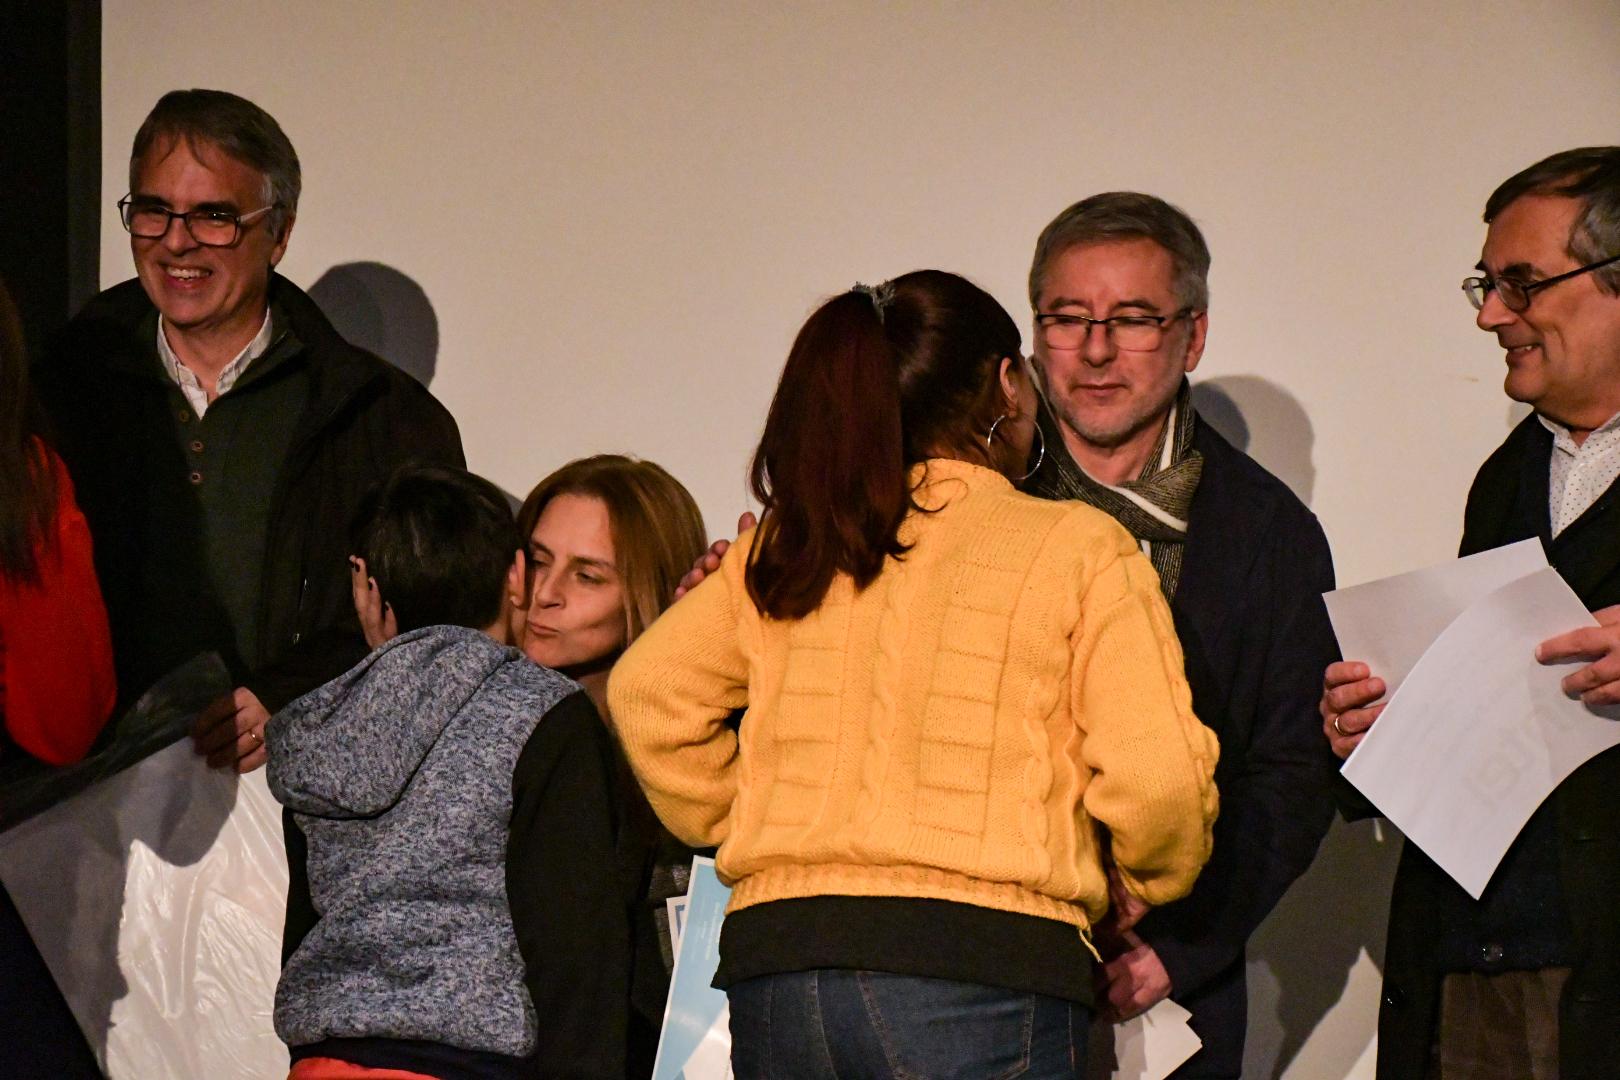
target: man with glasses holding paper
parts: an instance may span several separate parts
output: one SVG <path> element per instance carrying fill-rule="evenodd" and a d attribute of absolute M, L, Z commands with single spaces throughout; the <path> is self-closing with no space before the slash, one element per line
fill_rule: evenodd
<path fill-rule="evenodd" d="M 348 520 L 365 491 L 406 461 L 463 465 L 456 423 L 423 387 L 391 366 L 344 341 L 309 297 L 275 272 L 293 229 L 300 191 L 300 165 L 291 143 L 270 114 L 240 96 L 210 89 L 166 93 L 134 137 L 128 195 L 117 202 L 138 275 L 89 301 L 38 366 L 38 384 L 94 536 L 97 568 L 111 618 L 121 697 L 129 703 L 156 679 L 197 653 L 218 651 L 239 686 L 205 710 L 192 734 L 211 765 L 246 771 L 264 763 L 263 725 L 273 710 L 346 669 L 366 651 L 352 609 L 347 540 Z"/>
<path fill-rule="evenodd" d="M 1115 913 L 1099 936 L 1107 988 L 1098 1013 L 1124 1020 L 1170 997 L 1186 1008 L 1203 1048 L 1173 1075 L 1178 1079 L 1241 1076 L 1246 1028 L 1245 947 L 1250 936 L 1312 859 L 1331 821 L 1332 758 L 1321 749 L 1313 708 L 1323 666 L 1339 654 L 1320 595 L 1335 584 L 1328 545 L 1317 519 L 1283 483 L 1223 439 L 1196 414 L 1186 378 L 1202 357 L 1207 330 L 1209 251 L 1197 226 L 1182 211 L 1151 195 L 1118 191 L 1086 198 L 1052 220 L 1038 240 L 1029 281 L 1036 326 L 1035 357 L 1046 397 L 1041 426 L 1046 453 L 1026 490 L 1046 497 L 1081 499 L 1113 515 L 1138 539 L 1160 575 L 1184 653 L 1195 713 L 1221 739 L 1216 781 L 1222 801 L 1211 858 L 1189 897 L 1141 917 L 1140 903 L 1116 889 Z"/>
<path fill-rule="evenodd" d="M 1542 643 L 1536 654 L 1541 663 L 1586 662 L 1563 680 L 1563 691 L 1596 707 L 1620 703 L 1620 504 L 1620 147 L 1595 147 L 1557 153 L 1508 179 L 1488 199 L 1483 217 L 1488 228 L 1478 274 L 1462 283 L 1482 330 L 1495 334 L 1506 355 L 1505 393 L 1535 409 L 1482 465 L 1468 497 L 1461 550 L 1463 556 L 1532 538 L 1601 625 L 1574 630 Z M 1379 1078 L 1422 1077 L 1620 1077 L 1620 794 L 1620 750 L 1608 750 L 1569 774 L 1524 826 L 1478 901 L 1413 845 L 1406 844 L 1392 897 L 1379 1035 Z M 1363 662 L 1348 661 L 1328 666 L 1320 706 L 1323 729 L 1336 755 L 1347 758 L 1379 716 L 1385 685 Z"/>

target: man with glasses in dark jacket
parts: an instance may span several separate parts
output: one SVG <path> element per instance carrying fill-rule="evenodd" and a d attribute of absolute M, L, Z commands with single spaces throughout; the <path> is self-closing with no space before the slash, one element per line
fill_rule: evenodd
<path fill-rule="evenodd" d="M 1537 658 L 1544 663 L 1588 661 L 1563 680 L 1563 691 L 1594 706 L 1620 703 L 1620 512 L 1620 147 L 1594 147 L 1557 153 L 1508 179 L 1490 196 L 1483 215 L 1488 229 L 1477 275 L 1462 283 L 1481 329 L 1494 334 L 1506 355 L 1505 393 L 1534 410 L 1481 466 L 1468 497 L 1460 553 L 1467 555 L 1534 537 L 1602 626 L 1571 631 L 1541 644 Z M 1528 821 L 1477 901 L 1411 844 L 1403 852 L 1392 898 L 1378 1037 L 1378 1076 L 1383 1080 L 1427 1075 L 1442 1077 L 1620 1078 L 1620 764 L 1620 748 L 1601 753 L 1568 776 Z M 1336 755 L 1347 758 L 1382 710 L 1383 682 L 1362 662 L 1348 661 L 1328 666 L 1320 709 L 1323 729 Z M 1347 792 L 1347 810 L 1365 815 L 1377 811 Z"/>
<path fill-rule="evenodd" d="M 1187 378 L 1202 356 L 1208 324 L 1208 249 L 1197 225 L 1179 209 L 1147 193 L 1113 192 L 1088 197 L 1054 218 L 1038 240 L 1028 283 L 1035 324 L 1035 360 L 1043 378 L 1044 457 L 1024 490 L 1047 497 L 1082 499 L 1115 517 L 1136 537 L 1159 573 L 1182 647 L 1196 715 L 1218 735 L 1222 751 L 1215 778 L 1221 801 L 1212 857 L 1187 898 L 1147 913 L 1121 893 L 1098 938 L 1105 960 L 1099 1013 L 1115 1020 L 1129 1018 L 1170 997 L 1187 1009 L 1204 1047 L 1173 1075 L 1177 1079 L 1241 1076 L 1246 1030 L 1245 944 L 1294 880 L 1309 866 L 1331 821 L 1332 758 L 1320 746 L 1313 707 L 1321 668 L 1338 654 L 1321 594 L 1335 585 L 1329 547 L 1316 517 L 1283 483 L 1216 433 L 1196 412 Z"/>
<path fill-rule="evenodd" d="M 128 704 L 160 676 L 199 652 L 219 652 L 239 685 L 203 712 L 192 734 L 211 765 L 245 772 L 264 763 L 263 726 L 271 712 L 351 666 L 367 651 L 352 609 L 346 539 L 350 514 L 368 488 L 407 461 L 462 466 L 464 461 L 455 420 L 421 385 L 376 357 L 346 342 L 306 294 L 275 273 L 296 219 L 301 170 L 293 147 L 275 120 L 255 104 L 220 90 L 185 90 L 165 94 L 137 132 L 131 156 L 129 194 L 118 203 L 138 275 L 91 300 L 54 343 L 37 370 L 38 384 L 94 536 L 97 568 L 108 605 L 122 700 Z"/>

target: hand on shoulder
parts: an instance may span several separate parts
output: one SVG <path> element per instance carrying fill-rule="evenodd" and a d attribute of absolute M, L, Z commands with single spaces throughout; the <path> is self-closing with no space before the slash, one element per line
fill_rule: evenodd
<path fill-rule="evenodd" d="M 715 541 L 708 550 L 693 565 L 690 571 L 681 578 L 674 593 L 674 599 L 678 600 L 693 589 L 707 577 L 719 570 L 721 563 L 734 540 L 722 538 Z M 739 518 L 737 525 L 737 534 L 740 535 L 757 526 L 757 517 L 751 512 L 744 512 Z"/>

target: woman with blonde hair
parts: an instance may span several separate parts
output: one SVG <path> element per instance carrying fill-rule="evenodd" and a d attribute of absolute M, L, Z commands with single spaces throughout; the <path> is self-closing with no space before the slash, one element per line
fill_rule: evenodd
<path fill-rule="evenodd" d="M 687 844 L 718 845 L 717 871 L 733 887 L 715 983 L 729 992 L 733 1071 L 740 1078 L 1076 1076 L 1083 1067 L 1092 991 L 1091 929 L 1109 908 L 1111 873 L 1128 908 L 1184 896 L 1210 852 L 1216 740 L 1193 716 L 1178 643 L 1152 567 L 1117 522 L 1088 506 L 1027 498 L 1013 488 L 1033 455 L 1037 397 L 1012 320 L 990 295 L 951 273 L 920 271 L 833 297 L 812 314 L 791 348 L 752 468 L 753 489 L 765 508 L 759 528 L 738 538 L 718 568 L 629 647 L 610 678 L 609 707 L 638 777 L 663 822 Z"/>
<path fill-rule="evenodd" d="M 605 692 L 607 672 L 624 648 L 638 637 L 671 602 L 680 579 L 707 545 L 701 512 L 687 489 L 658 464 L 618 454 L 602 454 L 572 461 L 545 477 L 531 490 L 518 512 L 518 526 L 528 541 L 530 595 L 513 599 L 518 637 L 530 658 L 580 680 L 607 719 Z"/>
<path fill-rule="evenodd" d="M 528 546 L 528 595 L 511 597 L 514 638 L 530 659 L 571 676 L 587 690 L 610 730 L 617 729 L 606 699 L 607 674 L 622 653 L 672 601 L 680 578 L 703 552 L 707 543 L 701 512 L 687 489 L 659 465 L 622 455 L 602 454 L 570 462 L 538 482 L 518 511 L 518 524 Z M 625 764 L 619 777 L 620 830 L 619 861 L 633 908 L 634 942 L 629 1075 L 650 1075 L 673 962 L 665 899 L 686 893 L 692 852 L 662 828 Z"/>

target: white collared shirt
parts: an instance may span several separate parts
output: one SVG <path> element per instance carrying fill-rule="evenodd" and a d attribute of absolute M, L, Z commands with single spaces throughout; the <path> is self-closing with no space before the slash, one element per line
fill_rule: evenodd
<path fill-rule="evenodd" d="M 179 387 L 199 419 L 204 416 L 210 402 L 209 395 L 194 372 L 179 359 L 168 342 L 161 314 L 158 321 L 157 342 L 158 353 L 169 376 Z M 227 393 L 247 369 L 249 365 L 267 351 L 272 341 L 272 320 L 267 308 L 264 322 L 259 331 L 240 353 L 221 370 L 216 381 L 214 398 Z"/>
<path fill-rule="evenodd" d="M 1567 428 L 1537 413 L 1537 419 L 1554 437 L 1549 473 L 1549 512 L 1552 536 L 1556 536 L 1590 507 L 1620 476 L 1620 412 L 1590 433 L 1580 445 L 1576 444 Z"/>

